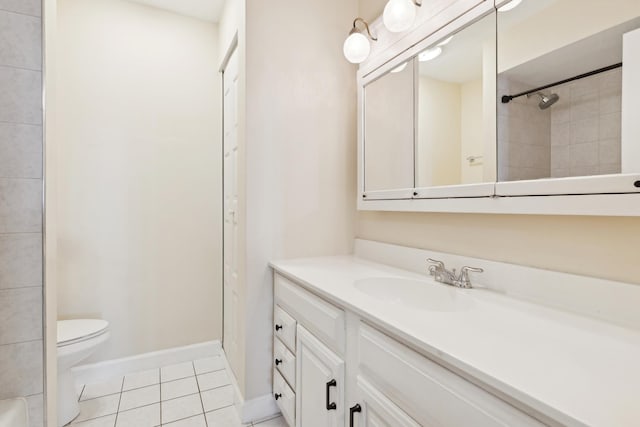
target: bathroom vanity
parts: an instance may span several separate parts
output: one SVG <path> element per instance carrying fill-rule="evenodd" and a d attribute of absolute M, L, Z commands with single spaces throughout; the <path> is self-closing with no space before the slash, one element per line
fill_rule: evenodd
<path fill-rule="evenodd" d="M 636 286 L 377 243 L 357 241 L 356 256 L 314 258 L 274 262 L 274 336 L 273 393 L 288 424 L 293 427 L 356 426 L 635 426 L 640 418 L 640 366 L 640 330 L 635 307 L 640 301 Z M 451 266 L 478 265 L 486 271 L 472 276 L 472 289 L 460 289 L 433 281 L 427 274 L 426 257 L 440 257 Z M 578 286 L 591 298 L 570 297 Z M 382 265 L 395 260 L 408 270 Z"/>

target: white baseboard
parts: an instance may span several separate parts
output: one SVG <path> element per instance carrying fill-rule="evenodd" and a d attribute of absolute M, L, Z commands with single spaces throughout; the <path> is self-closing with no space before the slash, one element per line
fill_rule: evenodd
<path fill-rule="evenodd" d="M 77 383 L 84 384 L 88 384 L 102 381 L 127 374 L 150 369 L 158 368 L 172 364 L 184 362 L 212 356 L 220 354 L 222 349 L 219 341 L 215 340 L 186 346 L 172 348 L 123 358 L 110 360 L 91 364 L 81 365 L 72 369 Z"/>
<path fill-rule="evenodd" d="M 244 424 L 261 421 L 272 418 L 280 414 L 280 411 L 276 404 L 275 400 L 271 394 L 267 394 L 250 400 L 245 400 L 239 388 L 237 380 L 225 354 L 224 349 L 220 350 L 224 356 L 225 366 L 235 392 L 235 397 L 234 402 L 236 410 L 241 421 Z"/>

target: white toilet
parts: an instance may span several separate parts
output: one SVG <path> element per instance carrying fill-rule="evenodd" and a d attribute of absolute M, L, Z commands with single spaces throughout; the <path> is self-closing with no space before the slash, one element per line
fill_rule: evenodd
<path fill-rule="evenodd" d="M 58 382 L 57 386 L 58 426 L 62 427 L 74 419 L 79 413 L 78 395 L 76 390 L 74 378 L 71 369 L 90 356 L 103 343 L 109 339 L 109 322 L 99 319 L 77 319 L 57 321 L 57 344 Z"/>

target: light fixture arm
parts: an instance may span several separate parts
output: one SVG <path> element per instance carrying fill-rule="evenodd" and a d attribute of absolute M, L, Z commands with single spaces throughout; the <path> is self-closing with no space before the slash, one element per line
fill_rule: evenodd
<path fill-rule="evenodd" d="M 352 34 L 356 32 L 362 32 L 362 30 L 358 29 L 357 24 L 359 21 L 363 24 L 366 31 L 366 32 L 371 40 L 375 41 L 379 40 L 371 34 L 369 26 L 367 22 L 363 19 L 359 17 L 353 21 L 353 27 L 349 34 Z"/>
<path fill-rule="evenodd" d="M 415 5 L 419 7 L 423 6 L 422 5 L 422 0 L 412 0 Z"/>

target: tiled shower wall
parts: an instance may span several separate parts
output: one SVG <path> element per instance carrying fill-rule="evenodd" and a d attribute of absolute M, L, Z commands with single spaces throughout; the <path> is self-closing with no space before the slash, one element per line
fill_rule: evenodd
<path fill-rule="evenodd" d="M 582 176 L 621 173 L 621 113 L 622 69 L 616 69 L 541 91 L 546 95 L 557 93 L 560 98 L 555 104 L 545 110 L 538 109 L 539 97 L 528 98 L 524 96 L 517 98 L 506 104 L 498 103 L 498 150 L 499 180 L 504 181 L 555 177 Z M 532 87 L 501 77 L 498 82 L 500 94 L 519 93 Z"/>
<path fill-rule="evenodd" d="M 557 177 L 593 175 L 615 173 L 621 173 L 621 111 L 622 72 L 620 68 L 552 88 L 547 91 L 557 93 L 561 100 L 548 109 L 551 113 L 551 177 Z"/>
<path fill-rule="evenodd" d="M 524 96 L 514 99 L 508 104 L 498 103 L 498 176 L 500 181 L 520 180 L 546 178 L 550 177 L 550 169 L 551 143 L 550 138 L 551 122 L 549 109 L 541 111 L 538 107 L 539 98 L 534 99 Z M 503 77 L 498 80 L 499 94 L 518 93 L 527 90 L 531 87 Z"/>
<path fill-rule="evenodd" d="M 30 426 L 43 427 L 43 294 L 42 271 L 42 198 L 43 176 L 42 69 L 41 0 L 0 0 L 0 399 L 22 396 L 27 398 L 30 408 Z"/>

